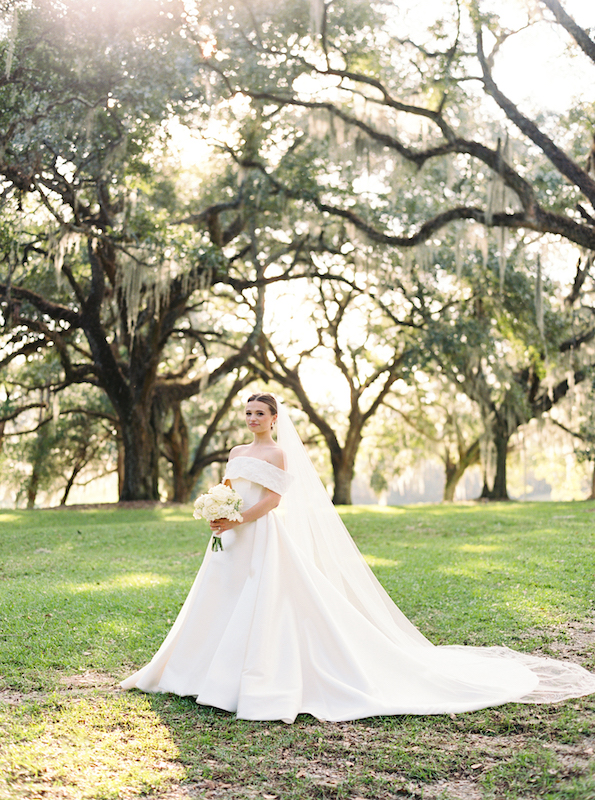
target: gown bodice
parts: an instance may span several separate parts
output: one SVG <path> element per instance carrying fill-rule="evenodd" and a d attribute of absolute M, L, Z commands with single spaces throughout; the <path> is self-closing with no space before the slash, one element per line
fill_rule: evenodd
<path fill-rule="evenodd" d="M 281 495 L 285 493 L 291 484 L 292 478 L 287 472 L 264 460 L 248 456 L 238 456 L 229 460 L 226 467 L 225 478 L 230 480 L 234 488 L 243 496 L 245 504 L 247 500 L 243 493 L 251 491 L 244 485 L 245 481 L 257 487 L 267 489 Z"/>

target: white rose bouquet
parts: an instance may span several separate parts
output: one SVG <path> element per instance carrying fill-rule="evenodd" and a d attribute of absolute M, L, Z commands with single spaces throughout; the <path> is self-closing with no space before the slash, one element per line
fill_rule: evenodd
<path fill-rule="evenodd" d="M 204 518 L 210 522 L 219 519 L 227 519 L 231 521 L 242 521 L 241 511 L 243 506 L 243 499 L 231 486 L 221 483 L 208 490 L 208 492 L 197 497 L 194 503 L 194 509 L 193 517 L 197 519 Z M 213 534 L 212 551 L 223 550 L 220 536 Z"/>

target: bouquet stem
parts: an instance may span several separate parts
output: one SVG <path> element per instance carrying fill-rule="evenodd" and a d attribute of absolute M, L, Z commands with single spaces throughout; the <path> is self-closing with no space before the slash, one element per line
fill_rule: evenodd
<path fill-rule="evenodd" d="M 215 552 L 219 550 L 223 551 L 224 547 L 223 549 L 221 538 L 221 537 L 215 534 L 214 534 L 212 538 L 212 543 L 211 547 L 212 551 L 216 551 Z"/>

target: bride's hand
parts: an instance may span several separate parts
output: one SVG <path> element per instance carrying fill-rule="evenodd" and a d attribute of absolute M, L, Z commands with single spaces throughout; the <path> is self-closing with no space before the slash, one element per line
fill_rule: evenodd
<path fill-rule="evenodd" d="M 214 520 L 209 523 L 212 533 L 219 535 L 225 531 L 229 530 L 241 523 L 233 521 L 226 519 L 220 519 L 218 520 Z"/>

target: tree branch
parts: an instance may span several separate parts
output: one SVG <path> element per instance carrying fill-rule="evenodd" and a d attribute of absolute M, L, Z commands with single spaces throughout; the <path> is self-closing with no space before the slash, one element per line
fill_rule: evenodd
<path fill-rule="evenodd" d="M 569 15 L 558 0 L 540 0 L 554 15 L 557 21 L 572 37 L 587 56 L 595 63 L 595 43 L 583 28 L 577 24 L 575 20 Z"/>
<path fill-rule="evenodd" d="M 580 189 L 593 205 L 595 205 L 595 180 L 571 159 L 545 134 L 538 128 L 536 124 L 522 113 L 499 89 L 494 81 L 484 52 L 482 32 L 480 28 L 477 32 L 477 54 L 483 73 L 483 81 L 486 91 L 496 102 L 512 122 L 532 141 L 541 149 L 558 171 Z"/>
<path fill-rule="evenodd" d="M 6 284 L 0 284 L 0 298 L 8 299 L 11 296 L 30 303 L 39 311 L 44 314 L 57 321 L 66 321 L 74 328 L 79 329 L 83 327 L 83 323 L 81 315 L 64 306 L 50 301 L 38 294 L 28 289 L 18 286 Z"/>
<path fill-rule="evenodd" d="M 13 420 L 21 414 L 29 410 L 40 408 L 47 408 L 47 402 L 39 402 L 37 403 L 30 403 L 19 407 L 8 414 L 4 415 L 0 417 L 0 423 L 4 423 Z"/>

